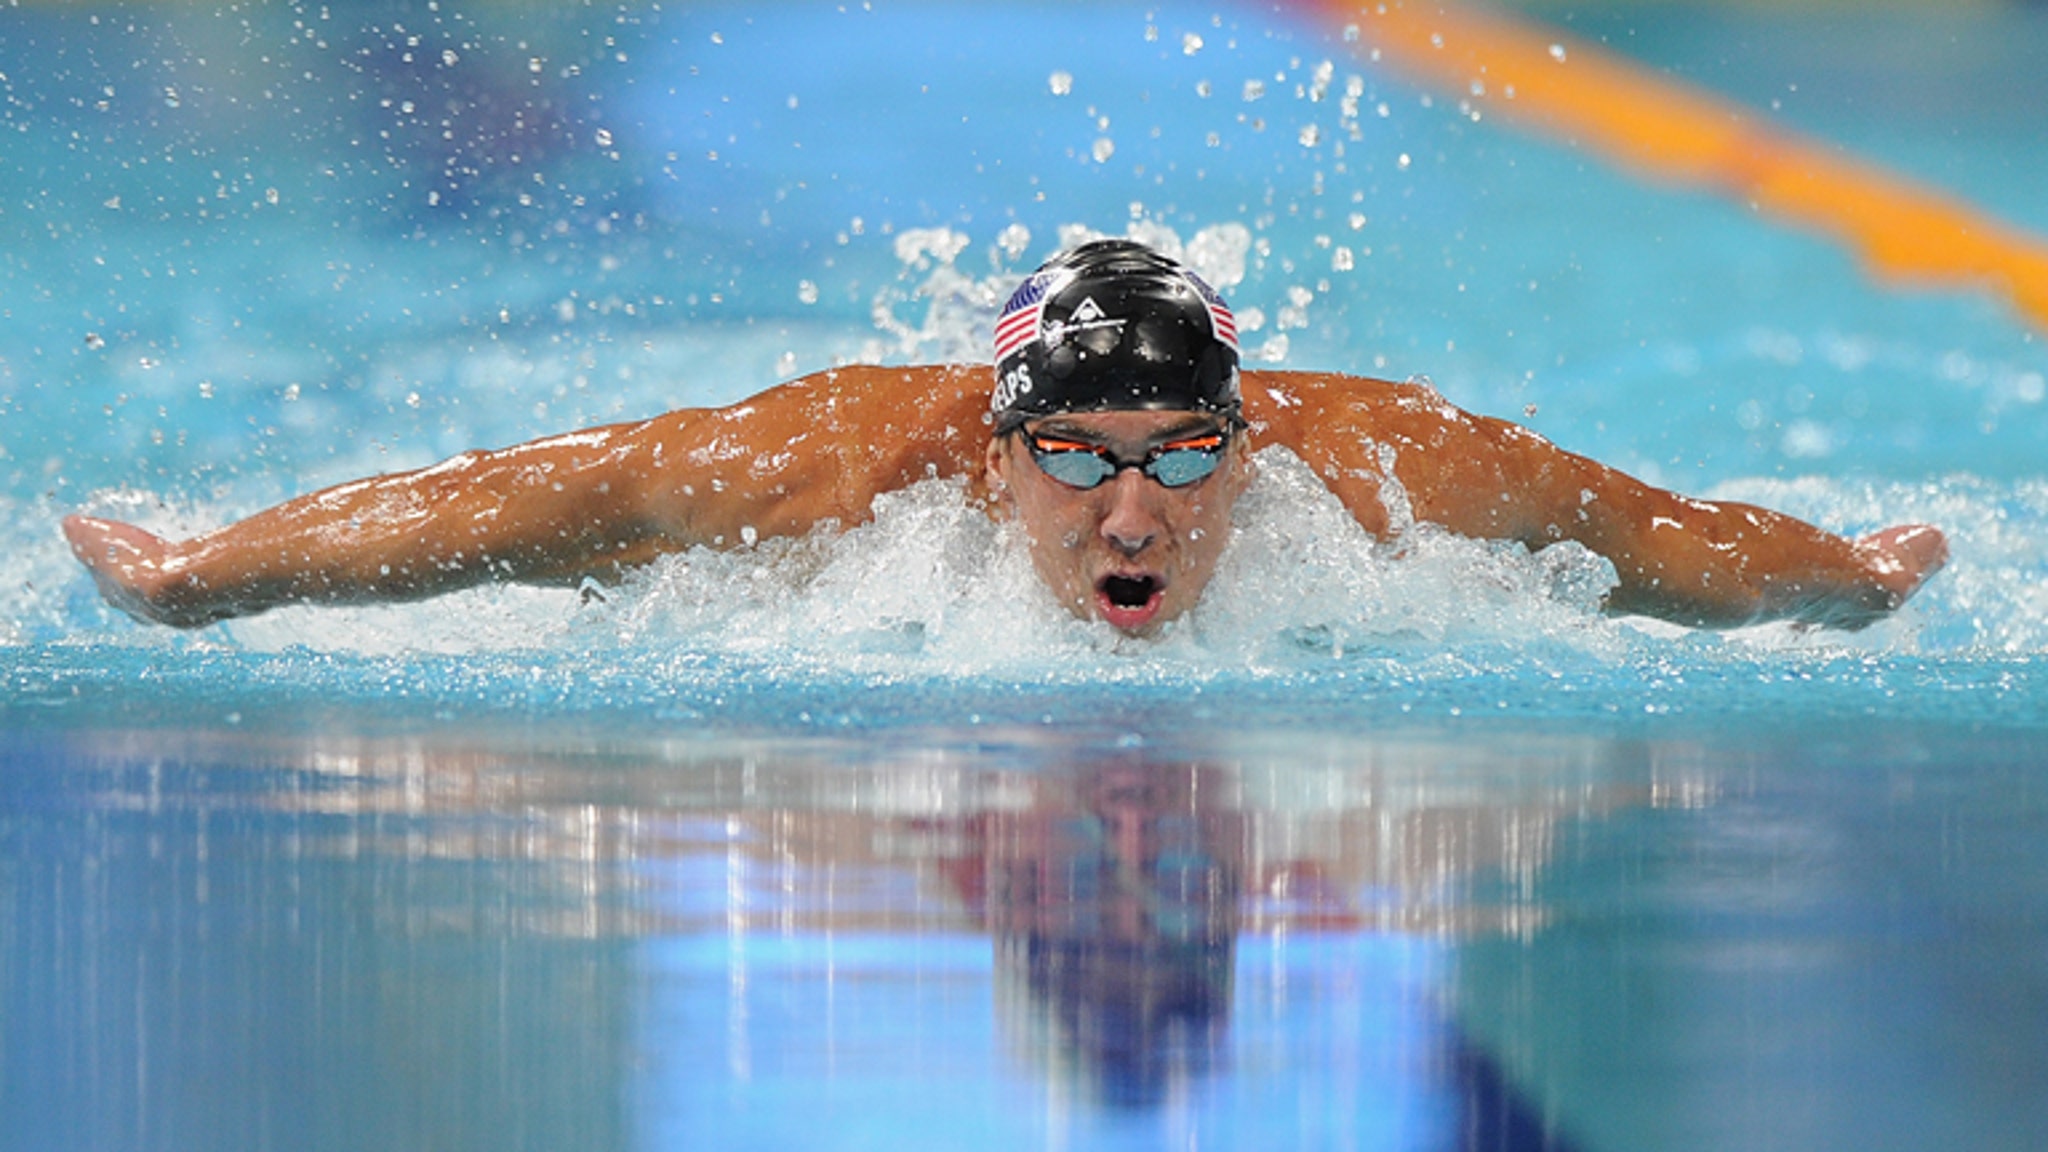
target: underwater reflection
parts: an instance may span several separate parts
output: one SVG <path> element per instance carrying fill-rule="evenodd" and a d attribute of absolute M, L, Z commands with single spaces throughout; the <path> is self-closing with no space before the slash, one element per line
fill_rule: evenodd
<path fill-rule="evenodd" d="M 1235 811 L 1214 808 L 1208 798 L 1230 792 L 1224 773 L 1196 766 L 1114 763 L 1082 766 L 1059 788 L 1038 789 L 1030 809 L 989 812 L 970 818 L 967 844 L 979 854 L 940 863 L 995 942 L 995 993 L 1001 1018 L 1025 1063 L 1084 1097 L 1123 1107 L 1158 1104 L 1176 1086 L 1227 1063 L 1227 1037 L 1243 889 L 1243 823 Z"/>
<path fill-rule="evenodd" d="M 1133 1123 L 1170 1134 L 1330 1136 L 1379 1147 L 1561 1147 L 1563 1142 L 1444 1008 L 1459 940 L 1533 933 L 1544 915 L 1531 893 L 1560 824 L 1655 797 L 1638 782 L 1639 752 L 1605 743 L 1522 741 L 1510 748 L 1422 741 L 1221 747 L 1202 757 L 1073 745 L 1032 735 L 863 744 L 808 740 L 501 744 L 483 739 L 229 733 L 81 734 L 37 806 L 95 813 L 43 837 L 100 879 L 104 908 L 64 907 L 62 864 L 19 901 L 43 927 L 5 941 L 12 971 L 46 973 L 54 1007 L 9 1016 L 53 1037 L 92 1015 L 104 1042 L 51 1083 L 62 1099 L 159 1128 L 138 1146 L 174 1146 L 194 1134 L 230 1147 L 236 1092 L 268 1109 L 289 1098 L 335 1120 L 305 1146 L 413 1138 L 455 1127 L 481 1139 L 576 1128 L 658 1148 L 716 1131 L 733 1146 L 817 1145 L 821 1115 L 962 1134 L 998 1129 L 1016 1146 L 1091 1139 Z M 223 1086 L 206 1129 L 178 1128 L 175 1087 L 191 1080 L 190 1065 L 240 1067 L 263 1083 Z M 192 1032 L 193 1017 L 311 1022 Z M 438 1112 L 424 1096 L 446 1092 L 477 1106 Z M 109 1031 L 106 1003 L 134 1013 Z"/>

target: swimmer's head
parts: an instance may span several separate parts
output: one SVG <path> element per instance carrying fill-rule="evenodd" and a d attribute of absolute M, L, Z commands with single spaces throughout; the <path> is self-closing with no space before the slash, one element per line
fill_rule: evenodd
<path fill-rule="evenodd" d="M 1006 435 L 1028 420 L 1059 414 L 1130 410 L 1207 411 L 1234 423 L 1240 421 L 1239 356 L 1234 319 L 1220 295 L 1188 268 L 1133 241 L 1109 239 L 1086 243 L 1055 256 L 1024 281 L 1002 310 L 995 334 L 996 384 L 990 405 L 997 436 Z"/>

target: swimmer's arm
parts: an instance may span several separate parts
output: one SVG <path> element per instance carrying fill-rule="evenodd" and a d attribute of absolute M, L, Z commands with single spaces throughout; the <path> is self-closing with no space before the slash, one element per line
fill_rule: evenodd
<path fill-rule="evenodd" d="M 681 409 L 641 422 L 603 427 L 494 451 L 470 452 L 424 469 L 353 482 L 303 496 L 192 540 L 169 542 L 131 525 L 83 516 L 66 519 L 64 533 L 108 600 L 139 619 L 190 628 L 295 602 L 334 604 L 414 600 L 497 580 L 571 585 L 586 578 L 614 581 L 627 569 L 693 545 L 738 546 L 774 536 L 800 534 L 828 520 L 849 526 L 867 519 L 875 496 L 929 476 L 967 473 L 987 437 L 980 415 L 985 368 L 850 368 L 793 381 L 723 409 Z"/>
<path fill-rule="evenodd" d="M 1399 529 L 1393 507 L 1405 501 L 1412 518 L 1476 538 L 1517 540 L 1534 549 L 1565 540 L 1577 541 L 1614 564 L 1619 582 L 1606 601 L 1612 612 L 1653 616 L 1693 626 L 1729 626 L 1782 618 L 1850 628 L 1865 626 L 1896 608 L 1945 563 L 1948 549 L 1940 530 L 1924 525 L 1898 526 L 1852 541 L 1783 514 L 1750 505 L 1690 500 L 1563 449 L 1515 424 L 1462 412 L 1429 386 L 1304 373 L 1246 372 L 1247 411 L 1268 440 L 1288 445 L 1316 472 L 1368 530 L 1384 537 Z M 1383 483 L 1390 469 L 1400 485 Z"/>
<path fill-rule="evenodd" d="M 419 599 L 494 580 L 572 583 L 586 576 L 615 577 L 621 566 L 647 557 L 646 545 L 662 527 L 641 512 L 640 493 L 646 482 L 644 426 L 624 425 L 556 437 L 496 451 L 466 453 L 431 467 L 347 483 L 289 501 L 218 530 L 184 541 L 168 541 L 128 524 L 80 516 L 66 518 L 63 531 L 108 600 L 138 619 L 192 628 L 294 602 L 338 604 Z"/>
<path fill-rule="evenodd" d="M 1692 626 L 1730 627 L 1779 618 L 1851 629 L 1865 627 L 1896 609 L 1945 563 L 1948 549 L 1941 531 L 1928 525 L 1903 525 L 1851 540 L 1779 512 L 1747 504 L 1696 500 L 1649 485 L 1620 471 L 1558 448 L 1528 430 L 1503 421 L 1469 415 L 1449 435 L 1465 441 L 1466 466 L 1445 466 L 1451 455 L 1419 463 L 1413 479 L 1401 468 L 1419 519 L 1437 522 L 1465 535 L 1519 540 L 1533 549 L 1564 540 L 1577 541 L 1614 564 L 1619 581 L 1605 603 L 1611 612 L 1652 616 Z"/>

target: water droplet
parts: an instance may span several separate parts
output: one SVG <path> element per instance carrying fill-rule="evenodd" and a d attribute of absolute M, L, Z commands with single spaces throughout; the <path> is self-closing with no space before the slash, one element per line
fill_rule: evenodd
<path fill-rule="evenodd" d="M 1050 76 L 1048 81 L 1050 92 L 1056 96 L 1064 96 L 1071 93 L 1073 82 L 1072 74 L 1064 70 L 1055 70 Z"/>
<path fill-rule="evenodd" d="M 452 49 L 444 49 L 442 56 L 442 61 L 445 66 L 451 67 L 459 62 L 459 55 Z"/>
<path fill-rule="evenodd" d="M 105 347 L 105 342 L 102 336 L 95 332 L 87 332 L 84 338 L 85 345 L 89 350 L 98 351 Z"/>
<path fill-rule="evenodd" d="M 1567 57 L 1567 52 L 1565 46 L 1560 43 L 1553 43 L 1549 48 L 1549 53 L 1552 59 L 1561 63 L 1566 61 Z"/>
<path fill-rule="evenodd" d="M 1245 81 L 1242 91 L 1242 98 L 1247 102 L 1259 100 L 1265 93 L 1265 86 L 1262 80 L 1253 79 Z"/>
<path fill-rule="evenodd" d="M 611 133 L 608 129 L 600 128 L 595 131 L 595 142 L 601 148 L 610 148 L 613 142 L 613 138 Z"/>
<path fill-rule="evenodd" d="M 1182 50 L 1184 55 L 1191 56 L 1196 55 L 1204 46 L 1203 37 L 1191 32 L 1184 34 L 1182 41 Z"/>
<path fill-rule="evenodd" d="M 1093 145 L 1091 151 L 1094 160 L 1099 163 L 1105 163 L 1114 155 L 1115 145 L 1111 139 L 1104 137 L 1096 140 Z"/>
<path fill-rule="evenodd" d="M 1314 148 L 1319 142 L 1320 134 L 1319 127 L 1313 123 L 1303 127 L 1298 134 L 1299 143 L 1304 147 Z"/>

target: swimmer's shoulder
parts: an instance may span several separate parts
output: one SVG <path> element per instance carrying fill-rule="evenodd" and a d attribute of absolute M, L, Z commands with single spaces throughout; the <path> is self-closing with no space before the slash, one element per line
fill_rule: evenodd
<path fill-rule="evenodd" d="M 985 364 L 946 364 L 903 366 L 852 364 L 816 371 L 779 385 L 741 403 L 783 402 L 807 406 L 821 405 L 841 410 L 873 410 L 886 412 L 896 421 L 912 415 L 944 420 L 987 410 L 991 369 Z"/>
<path fill-rule="evenodd" d="M 1255 425 L 1287 426 L 1303 420 L 1318 422 L 1341 416 L 1354 419 L 1380 413 L 1392 414 L 1422 406 L 1436 407 L 1445 401 L 1427 381 L 1400 382 L 1334 372 L 1303 370 L 1246 370 L 1240 375 L 1247 419 Z"/>

